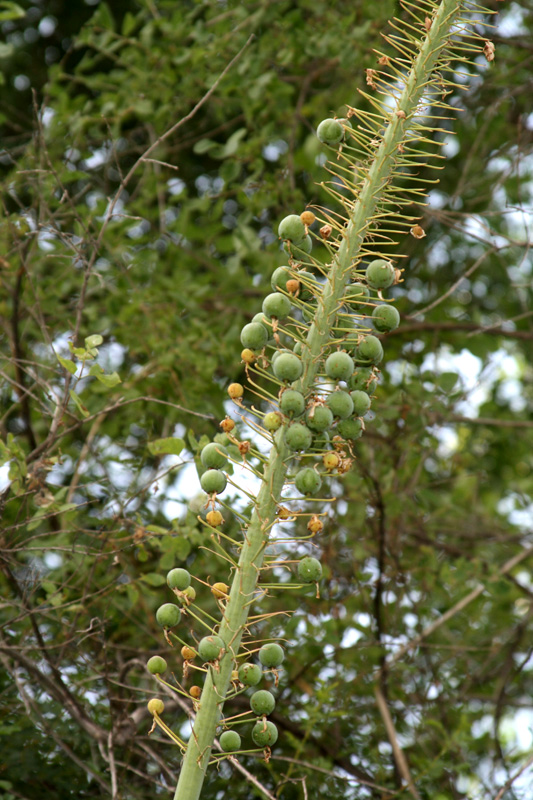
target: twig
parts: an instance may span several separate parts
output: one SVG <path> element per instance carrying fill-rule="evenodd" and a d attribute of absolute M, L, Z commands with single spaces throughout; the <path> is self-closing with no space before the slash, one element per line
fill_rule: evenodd
<path fill-rule="evenodd" d="M 374 686 L 374 691 L 378 708 L 381 714 L 393 752 L 397 767 L 403 779 L 407 784 L 411 793 L 417 800 L 421 800 L 421 797 L 417 790 L 410 772 L 407 761 L 399 744 L 391 715 L 381 688 L 377 682 Z"/>
<path fill-rule="evenodd" d="M 509 779 L 501 788 L 496 795 L 493 800 L 501 800 L 506 792 L 512 785 L 515 780 L 527 769 L 533 764 L 533 755 L 531 755 L 518 771 L 512 776 Z"/>

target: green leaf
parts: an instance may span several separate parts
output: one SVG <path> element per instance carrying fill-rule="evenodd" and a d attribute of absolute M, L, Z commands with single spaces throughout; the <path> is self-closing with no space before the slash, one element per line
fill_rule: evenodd
<path fill-rule="evenodd" d="M 89 417 L 90 413 L 86 407 L 82 403 L 78 395 L 72 388 L 69 392 L 71 399 L 84 418 Z"/>
<path fill-rule="evenodd" d="M 16 19 L 20 19 L 25 17 L 26 13 L 22 7 L 15 2 L 0 2 L 0 22 Z"/>
<path fill-rule="evenodd" d="M 141 576 L 140 580 L 152 586 L 157 587 L 162 585 L 166 583 L 166 578 L 162 575 L 158 573 L 148 573 L 142 576 Z"/>
<path fill-rule="evenodd" d="M 459 378 L 458 374 L 454 372 L 443 372 L 438 376 L 437 383 L 439 387 L 443 392 L 448 393 L 452 391 L 457 382 Z"/>
<path fill-rule="evenodd" d="M 168 437 L 166 438 L 158 439 L 148 443 L 148 448 L 151 454 L 154 455 L 170 454 L 179 455 L 185 446 L 185 443 L 182 439 L 173 437 Z"/>
<path fill-rule="evenodd" d="M 122 382 L 117 372 L 106 374 L 100 365 L 94 364 L 89 371 L 89 375 L 96 377 L 99 381 L 107 387 L 111 388 Z"/>
<path fill-rule="evenodd" d="M 59 362 L 70 374 L 74 375 L 78 369 L 75 364 L 71 359 L 66 359 L 58 355 L 57 354 L 57 358 Z"/>
<path fill-rule="evenodd" d="M 98 334 L 94 334 L 96 335 L 91 335 L 85 338 L 85 346 L 89 351 L 93 348 L 97 347 L 103 343 L 103 337 Z"/>

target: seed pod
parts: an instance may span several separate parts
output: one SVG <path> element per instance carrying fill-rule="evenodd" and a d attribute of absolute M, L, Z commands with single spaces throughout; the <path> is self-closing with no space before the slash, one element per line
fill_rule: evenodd
<path fill-rule="evenodd" d="M 330 451 L 323 455 L 322 460 L 327 472 L 337 468 L 341 460 L 339 456 L 336 452 Z"/>
<path fill-rule="evenodd" d="M 222 429 L 226 434 L 234 430 L 235 426 L 235 422 L 231 419 L 229 417 L 225 417 L 225 419 L 220 422 L 220 426 Z"/>
<path fill-rule="evenodd" d="M 169 588 L 182 591 L 188 588 L 191 583 L 191 577 L 189 572 L 182 568 L 174 568 L 168 572 L 166 579 Z"/>
<path fill-rule="evenodd" d="M 278 357 L 273 365 L 273 370 L 274 374 L 278 380 L 292 382 L 301 377 L 303 370 L 302 362 L 298 357 L 292 353 L 283 353 Z"/>
<path fill-rule="evenodd" d="M 316 582 L 320 580 L 322 576 L 322 566 L 319 561 L 315 558 L 307 556 L 300 560 L 297 569 L 299 579 L 303 582 Z"/>
<path fill-rule="evenodd" d="M 371 395 L 376 388 L 378 380 L 376 375 L 372 369 L 370 368 L 358 366 L 355 373 L 351 378 L 348 384 L 351 390 L 362 390 Z"/>
<path fill-rule="evenodd" d="M 220 511 L 216 510 L 210 510 L 206 515 L 206 520 L 210 526 L 215 527 L 219 527 L 225 521 Z"/>
<path fill-rule="evenodd" d="M 263 421 L 263 425 L 267 431 L 273 432 L 277 430 L 281 427 L 282 423 L 282 419 L 281 415 L 277 412 L 270 412 L 264 415 Z"/>
<path fill-rule="evenodd" d="M 279 292 L 275 292 L 268 295 L 264 300 L 262 306 L 263 313 L 269 317 L 275 317 L 278 319 L 283 319 L 290 314 L 292 306 L 290 299 L 285 295 Z"/>
<path fill-rule="evenodd" d="M 180 622 L 181 616 L 181 612 L 178 606 L 172 603 L 166 603 L 159 607 L 156 613 L 156 620 L 161 627 L 168 628 L 172 628 Z"/>
<path fill-rule="evenodd" d="M 269 747 L 277 742 L 278 736 L 278 730 L 273 722 L 260 720 L 255 725 L 252 731 L 252 738 L 255 744 L 259 747 Z"/>
<path fill-rule="evenodd" d="M 333 380 L 342 380 L 347 381 L 351 376 L 354 370 L 354 364 L 350 355 L 344 351 L 341 351 L 330 354 L 326 360 L 325 367 L 326 374 Z"/>
<path fill-rule="evenodd" d="M 285 440 L 289 449 L 293 451 L 304 450 L 308 450 L 312 442 L 312 433 L 306 426 L 300 423 L 295 423 L 285 430 Z"/>
<path fill-rule="evenodd" d="M 253 712 L 259 716 L 263 716 L 271 714 L 275 707 L 275 699 L 271 692 L 267 690 L 258 690 L 250 697 L 250 705 Z"/>
<path fill-rule="evenodd" d="M 286 290 L 287 281 L 291 279 L 291 274 L 289 266 L 279 266 L 273 273 L 271 279 L 271 286 L 274 292 L 280 290 Z"/>
<path fill-rule="evenodd" d="M 303 222 L 305 226 L 309 226 L 314 223 L 316 218 L 314 213 L 310 210 L 306 210 L 300 214 L 300 218 L 302 222 Z"/>
<path fill-rule="evenodd" d="M 344 391 L 339 390 L 334 392 L 329 395 L 326 402 L 329 408 L 335 417 L 339 419 L 345 419 L 349 417 L 353 414 L 353 401 L 349 393 Z"/>
<path fill-rule="evenodd" d="M 220 636 L 214 635 L 210 635 L 201 639 L 198 646 L 198 652 L 201 658 L 205 661 L 214 661 L 219 659 L 225 652 L 225 645 Z"/>
<path fill-rule="evenodd" d="M 286 283 L 286 289 L 291 295 L 295 295 L 299 294 L 299 292 L 301 285 L 299 281 L 295 279 L 289 279 Z"/>
<path fill-rule="evenodd" d="M 388 288 L 394 284 L 396 277 L 396 272 L 394 267 L 391 262 L 386 261 L 382 259 L 378 259 L 371 262 L 366 269 L 366 278 L 368 285 L 372 288 L 378 290 Z"/>
<path fill-rule="evenodd" d="M 301 469 L 296 475 L 295 480 L 295 485 L 298 491 L 305 495 L 310 495 L 315 493 L 320 489 L 322 481 L 319 474 L 313 469 L 309 467 Z"/>
<path fill-rule="evenodd" d="M 355 419 L 342 420 L 338 425 L 338 432 L 344 439 L 355 440 L 361 437 L 362 433 L 362 421 L 357 418 Z"/>
<path fill-rule="evenodd" d="M 363 338 L 357 347 L 356 358 L 359 360 L 373 364 L 379 364 L 383 358 L 383 348 L 378 338 L 370 334 Z"/>
<path fill-rule="evenodd" d="M 301 251 L 306 254 L 310 254 L 312 250 L 313 243 L 311 238 L 308 234 L 303 240 L 297 243 L 295 242 L 285 242 L 283 245 L 283 249 L 289 256 L 293 256 L 296 251 L 296 254 Z"/>
<path fill-rule="evenodd" d="M 216 599 L 226 599 L 229 589 L 228 585 L 222 582 L 218 582 L 213 584 L 211 588 L 211 592 Z"/>
<path fill-rule="evenodd" d="M 348 303 L 359 302 L 364 301 L 369 298 L 370 294 L 368 287 L 363 284 L 357 282 L 347 286 L 345 294 L 345 302 Z"/>
<path fill-rule="evenodd" d="M 259 350 L 266 346 L 269 338 L 268 330 L 259 322 L 251 322 L 243 327 L 240 336 L 241 343 L 245 348 L 249 348 L 253 350 Z"/>
<path fill-rule="evenodd" d="M 283 391 L 280 397 L 279 404 L 281 411 L 287 416 L 292 417 L 290 418 L 301 416 L 305 410 L 305 399 L 303 394 L 296 390 L 288 390 Z"/>
<path fill-rule="evenodd" d="M 276 643 L 269 643 L 262 646 L 259 651 L 259 660 L 264 667 L 271 668 L 276 668 L 280 666 L 284 659 L 284 652 L 281 646 Z"/>
<path fill-rule="evenodd" d="M 178 601 L 183 605 L 188 605 L 196 599 L 196 591 L 191 585 L 181 592 L 181 593 L 178 597 Z"/>
<path fill-rule="evenodd" d="M 256 360 L 256 356 L 253 351 L 248 348 L 244 348 L 241 352 L 241 360 L 246 364 L 252 364 Z"/>
<path fill-rule="evenodd" d="M 344 139 L 344 130 L 341 124 L 337 119 L 329 118 L 324 120 L 318 125 L 317 132 L 317 136 L 320 142 L 332 146 L 339 144 Z"/>
<path fill-rule="evenodd" d="M 244 392 L 244 388 L 241 384 L 237 383 L 233 383 L 229 385 L 227 392 L 230 398 L 234 400 L 242 398 Z"/>
<path fill-rule="evenodd" d="M 186 645 L 181 648 L 181 654 L 185 661 L 190 661 L 197 657 L 197 651 Z"/>
<path fill-rule="evenodd" d="M 322 532 L 324 525 L 320 519 L 317 515 L 313 515 L 307 524 L 307 528 L 311 533 L 316 534 Z"/>
<path fill-rule="evenodd" d="M 154 715 L 161 715 L 164 711 L 165 706 L 162 700 L 158 698 L 153 698 L 148 702 L 147 707 L 149 712 Z"/>
<path fill-rule="evenodd" d="M 147 664 L 147 668 L 150 673 L 155 675 L 160 674 L 164 674 L 167 669 L 167 663 L 165 659 L 159 656 L 153 656 L 148 660 Z"/>
<path fill-rule="evenodd" d="M 240 682 L 247 686 L 255 686 L 261 681 L 262 675 L 262 669 L 256 664 L 245 662 L 239 667 L 238 676 Z"/>
<path fill-rule="evenodd" d="M 278 228 L 278 235 L 280 239 L 289 240 L 296 243 L 302 241 L 306 235 L 305 225 L 299 215 L 291 214 L 280 221 Z"/>
<path fill-rule="evenodd" d="M 200 479 L 200 483 L 203 490 L 208 494 L 221 493 L 225 490 L 227 483 L 227 479 L 225 474 L 219 470 L 215 469 L 210 469 L 203 473 Z"/>
<path fill-rule="evenodd" d="M 313 431 L 320 432 L 324 431 L 333 424 L 333 414 L 329 407 L 325 406 L 314 406 L 307 411 L 306 416 L 306 421 L 307 427 Z"/>
<path fill-rule="evenodd" d="M 354 416 L 363 416 L 369 409 L 371 405 L 371 401 L 370 398 L 366 392 L 359 390 L 355 390 L 350 393 L 354 406 Z"/>
<path fill-rule="evenodd" d="M 398 328 L 400 321 L 400 317 L 399 313 L 395 307 L 390 305 L 380 305 L 375 307 L 372 313 L 372 319 L 375 329 L 380 332 L 389 332 Z"/>
<path fill-rule="evenodd" d="M 189 691 L 190 696 L 196 699 L 200 698 L 202 691 L 201 687 L 200 687 L 196 685 L 192 685 Z"/>
<path fill-rule="evenodd" d="M 228 730 L 223 732 L 220 736 L 219 741 L 221 748 L 223 752 L 235 752 L 241 749 L 241 737 L 236 731 Z"/>
<path fill-rule="evenodd" d="M 218 443 L 213 442 L 204 446 L 201 452 L 200 458 L 203 466 L 209 469 L 220 469 L 226 466 L 227 462 L 227 451 L 225 447 Z"/>

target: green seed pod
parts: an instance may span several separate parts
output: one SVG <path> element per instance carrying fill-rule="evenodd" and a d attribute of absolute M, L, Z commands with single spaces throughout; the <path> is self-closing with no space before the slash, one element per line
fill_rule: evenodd
<path fill-rule="evenodd" d="M 300 281 L 301 288 L 298 296 L 300 300 L 306 301 L 315 296 L 315 294 L 319 292 L 318 287 L 315 288 L 316 282 L 316 277 L 310 272 L 304 270 L 300 270 L 294 273 L 295 278 Z M 305 283 L 313 285 L 313 289 L 308 288 Z"/>
<path fill-rule="evenodd" d="M 303 240 L 297 243 L 292 241 L 291 243 L 285 242 L 283 245 L 283 250 L 290 256 L 295 254 L 298 255 L 298 253 L 303 251 L 306 254 L 310 254 L 312 250 L 313 245 L 311 236 L 307 235 Z"/>
<path fill-rule="evenodd" d="M 266 346 L 269 338 L 269 334 L 264 326 L 259 322 L 251 322 L 243 327 L 240 337 L 243 347 L 252 349 L 253 350 L 259 350 Z"/>
<path fill-rule="evenodd" d="M 291 451 L 307 450 L 310 448 L 312 441 L 312 433 L 306 426 L 300 423 L 295 423 L 285 430 L 285 442 Z"/>
<path fill-rule="evenodd" d="M 313 322 L 316 315 L 317 305 L 312 303 L 308 303 L 307 306 L 301 308 L 301 313 L 304 320 L 308 322 Z"/>
<path fill-rule="evenodd" d="M 351 419 L 344 420 L 339 423 L 337 428 L 338 432 L 344 439 L 355 440 L 361 437 L 362 433 L 362 421 L 357 418 Z"/>
<path fill-rule="evenodd" d="M 275 707 L 275 699 L 271 692 L 266 690 L 261 690 L 254 692 L 250 699 L 250 705 L 253 712 L 258 716 L 263 716 L 271 714 Z"/>
<path fill-rule="evenodd" d="M 303 350 L 303 346 L 302 342 L 298 341 L 297 341 L 294 346 L 293 351 L 296 355 L 302 355 Z"/>
<path fill-rule="evenodd" d="M 189 604 L 193 602 L 196 598 L 196 590 L 191 586 L 190 586 L 183 590 L 182 591 L 182 595 L 178 596 L 178 602 L 184 606 Z"/>
<path fill-rule="evenodd" d="M 271 363 L 274 364 L 278 357 L 284 353 L 290 353 L 291 351 L 287 349 L 279 349 L 281 350 L 276 350 L 272 355 L 271 359 Z"/>
<path fill-rule="evenodd" d="M 262 646 L 259 651 L 259 660 L 264 667 L 269 668 L 276 668 L 280 666 L 284 659 L 284 652 L 281 646 L 275 643 L 270 643 Z"/>
<path fill-rule="evenodd" d="M 221 748 L 223 752 L 235 752 L 240 750 L 241 744 L 241 737 L 236 731 L 228 730 L 223 732 L 220 736 L 219 741 Z"/>
<path fill-rule="evenodd" d="M 327 430 L 321 432 L 316 434 L 313 438 L 312 445 L 312 450 L 315 451 L 321 452 L 329 448 L 330 442 L 330 436 Z"/>
<path fill-rule="evenodd" d="M 198 645 L 198 652 L 201 658 L 205 661 L 214 661 L 219 659 L 225 653 L 225 645 L 221 637 L 214 635 L 210 635 L 201 639 Z"/>
<path fill-rule="evenodd" d="M 354 283 L 347 286 L 344 299 L 346 303 L 354 303 L 365 301 L 369 298 L 370 294 L 368 287 L 363 284 L 359 283 Z"/>
<path fill-rule="evenodd" d="M 372 394 L 376 387 L 378 382 L 377 376 L 376 375 L 371 368 L 363 367 L 357 367 L 356 371 L 349 381 L 349 388 L 352 390 L 364 390 L 368 395 Z"/>
<path fill-rule="evenodd" d="M 354 365 L 353 360 L 349 354 L 343 351 L 331 353 L 326 360 L 325 367 L 326 374 L 333 380 L 342 380 L 347 381 L 351 376 L 354 370 Z"/>
<path fill-rule="evenodd" d="M 252 731 L 252 738 L 255 744 L 259 747 L 269 747 L 277 742 L 278 736 L 278 731 L 274 723 L 270 721 L 259 720 L 255 725 Z"/>
<path fill-rule="evenodd" d="M 305 495 L 310 495 L 315 493 L 320 489 L 322 482 L 319 474 L 315 470 L 310 467 L 302 468 L 296 475 L 295 480 L 295 486 L 299 492 Z"/>
<path fill-rule="evenodd" d="M 353 401 L 348 392 L 339 390 L 330 394 L 327 399 L 327 404 L 334 416 L 339 419 L 346 419 L 353 414 Z"/>
<path fill-rule="evenodd" d="M 375 307 L 372 313 L 372 320 L 375 328 L 380 332 L 389 332 L 398 328 L 400 321 L 400 317 L 399 313 L 395 307 L 390 305 L 380 305 Z"/>
<path fill-rule="evenodd" d="M 203 473 L 200 479 L 200 483 L 203 490 L 208 494 L 221 493 L 225 490 L 227 483 L 227 479 L 225 474 L 219 470 L 215 469 L 210 469 Z"/>
<path fill-rule="evenodd" d="M 156 620 L 161 627 L 168 628 L 173 627 L 179 623 L 181 618 L 181 612 L 178 606 L 172 603 L 166 603 L 159 607 L 156 613 Z"/>
<path fill-rule="evenodd" d="M 354 406 L 354 415 L 359 417 L 364 415 L 369 409 L 371 405 L 371 400 L 367 393 L 361 390 L 355 390 L 350 393 Z"/>
<path fill-rule="evenodd" d="M 205 445 L 201 452 L 201 461 L 204 467 L 208 469 L 220 469 L 227 465 L 227 450 L 223 445 L 217 442 Z M 225 438 L 229 444 L 229 438 L 224 434 L 216 434 Z"/>
<path fill-rule="evenodd" d="M 302 241 L 306 236 L 306 230 L 304 224 L 298 215 L 292 214 L 281 220 L 278 227 L 278 235 L 280 239 L 289 240 L 296 243 Z"/>
<path fill-rule="evenodd" d="M 239 667 L 238 676 L 240 682 L 247 686 L 256 686 L 261 681 L 262 675 L 262 669 L 256 664 L 246 662 Z"/>
<path fill-rule="evenodd" d="M 174 568 L 168 572 L 166 580 L 169 588 L 183 591 L 189 587 L 191 583 L 191 578 L 190 574 L 186 569 L 180 568 Z"/>
<path fill-rule="evenodd" d="M 373 335 L 369 334 L 362 339 L 357 347 L 356 358 L 359 360 L 373 364 L 379 364 L 383 358 L 383 348 L 379 339 Z"/>
<path fill-rule="evenodd" d="M 338 120 L 331 118 L 326 118 L 318 125 L 317 132 L 317 136 L 320 142 L 332 146 L 339 144 L 344 138 L 344 130 L 341 124 Z"/>
<path fill-rule="evenodd" d="M 263 425 L 265 429 L 271 432 L 277 431 L 282 424 L 282 419 L 281 415 L 277 412 L 272 412 L 266 413 L 263 419 Z"/>
<path fill-rule="evenodd" d="M 377 290 L 387 288 L 393 285 L 395 281 L 396 273 L 394 266 L 389 262 L 382 259 L 378 259 L 371 262 L 366 269 L 366 278 L 368 285 L 372 288 Z"/>
<path fill-rule="evenodd" d="M 291 353 L 284 353 L 279 356 L 273 365 L 273 370 L 274 374 L 278 380 L 292 382 L 301 377 L 303 370 L 302 362 L 297 356 Z"/>
<path fill-rule="evenodd" d="M 281 266 L 276 269 L 272 275 L 271 280 L 271 286 L 274 292 L 280 290 L 286 291 L 286 285 L 287 281 L 291 279 L 292 275 L 288 266 Z"/>
<path fill-rule="evenodd" d="M 306 425 L 313 431 L 320 432 L 324 431 L 333 424 L 333 413 L 327 406 L 314 406 L 306 412 Z"/>
<path fill-rule="evenodd" d="M 292 418 L 300 416 L 305 412 L 305 399 L 303 394 L 296 390 L 290 390 L 288 389 L 283 392 L 278 403 L 283 414 Z"/>
<path fill-rule="evenodd" d="M 275 317 L 282 320 L 290 314 L 292 306 L 290 299 L 285 295 L 278 292 L 275 292 L 268 295 L 264 300 L 262 306 L 263 313 L 269 317 Z"/>
<path fill-rule="evenodd" d="M 307 556 L 300 560 L 297 569 L 299 579 L 303 582 L 316 582 L 320 580 L 322 576 L 322 564 L 315 558 Z"/>
<path fill-rule="evenodd" d="M 270 336 L 272 331 L 271 326 L 268 322 L 268 319 L 262 311 L 254 315 L 252 319 L 252 323 L 258 323 L 262 324 L 265 329 Z"/>
<path fill-rule="evenodd" d="M 150 673 L 155 675 L 160 674 L 164 674 L 167 669 L 167 663 L 165 659 L 159 656 L 153 656 L 148 660 L 147 665 L 148 670 Z"/>

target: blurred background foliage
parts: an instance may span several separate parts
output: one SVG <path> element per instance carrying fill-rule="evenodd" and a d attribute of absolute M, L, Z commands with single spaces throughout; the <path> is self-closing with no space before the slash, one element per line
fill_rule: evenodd
<path fill-rule="evenodd" d="M 359 95 L 390 17 L 405 15 L 398 2 L 213 2 L 64 2 L 0 3 L 2 92 L 0 163 L 3 219 L 0 234 L 2 575 L 0 705 L 0 797 L 35 799 L 45 791 L 57 798 L 169 796 L 179 770 L 180 754 L 150 731 L 146 702 L 158 689 L 144 667 L 149 655 L 164 653 L 180 681 L 181 658 L 170 652 L 155 621 L 155 609 L 169 598 L 164 575 L 171 566 L 184 565 L 202 581 L 227 580 L 228 570 L 211 552 L 195 464 L 199 444 L 213 438 L 226 411 L 226 385 L 243 378 L 238 331 L 259 310 L 274 268 L 283 263 L 276 232 L 280 217 L 329 200 L 321 187 L 323 154 L 314 132 L 319 120 L 365 102 Z M 332 798 L 528 798 L 533 788 L 533 773 L 525 767 L 533 747 L 532 564 L 532 345 L 530 207 L 533 184 L 531 81 L 533 10 L 528 2 L 492 3 L 496 61 L 449 66 L 466 88 L 451 99 L 458 113 L 435 124 L 447 158 L 420 217 L 426 237 L 401 241 L 405 281 L 393 289 L 403 324 L 386 338 L 384 366 L 353 471 L 332 485 L 325 532 L 302 551 L 319 554 L 327 572 L 320 590 L 272 590 L 259 609 L 274 616 L 257 627 L 258 638 L 280 636 L 288 649 L 273 718 L 282 733 L 268 765 L 252 756 L 240 760 L 274 796 L 289 800 L 320 794 Z M 227 762 L 209 774 L 204 796 L 246 798 L 265 795 Z M 186 707 L 168 696 L 165 720 L 176 730 L 186 730 Z M 407 788 L 390 740 L 397 737 L 419 794 Z M 158 141 L 194 108 L 243 46 L 242 54 L 196 113 Z M 208 586 L 198 583 L 198 600 L 206 610 L 218 613 Z M 239 520 L 227 513 L 226 533 L 239 537 Z M 279 540 L 300 529 L 298 522 L 280 526 Z M 392 733 L 376 695 L 386 703 L 396 734 Z M 279 550 L 290 555 L 296 547 L 279 542 Z M 242 494 L 227 504 L 242 508 Z"/>

